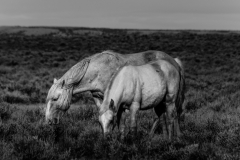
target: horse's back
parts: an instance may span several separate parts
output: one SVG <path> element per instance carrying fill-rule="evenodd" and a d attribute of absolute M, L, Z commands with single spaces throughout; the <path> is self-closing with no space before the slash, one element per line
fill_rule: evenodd
<path fill-rule="evenodd" d="M 149 50 L 147 51 L 137 53 L 127 54 L 122 55 L 124 54 L 119 55 L 124 59 L 125 59 L 127 64 L 137 66 L 146 64 L 152 61 L 155 61 L 159 59 L 166 59 L 173 62 L 174 60 L 171 56 L 166 53 L 161 51 Z"/>

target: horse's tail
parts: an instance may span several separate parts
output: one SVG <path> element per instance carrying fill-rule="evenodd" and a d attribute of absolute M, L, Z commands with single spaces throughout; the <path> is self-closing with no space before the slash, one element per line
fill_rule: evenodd
<path fill-rule="evenodd" d="M 175 102 L 176 106 L 178 115 L 178 117 L 180 117 L 182 112 L 183 112 L 183 104 L 185 97 L 184 93 L 185 91 L 185 75 L 183 65 L 180 59 L 178 58 L 173 59 L 178 63 L 179 67 L 180 80 L 179 84 L 179 88 L 177 96 L 176 103 Z"/>

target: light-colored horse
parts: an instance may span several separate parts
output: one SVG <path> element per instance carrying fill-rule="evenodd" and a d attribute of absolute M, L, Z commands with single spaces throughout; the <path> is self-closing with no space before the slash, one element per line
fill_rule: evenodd
<path fill-rule="evenodd" d="M 102 126 L 103 131 L 105 135 L 110 132 L 111 127 L 110 123 L 114 123 L 115 120 L 120 121 L 121 119 L 120 127 L 120 131 L 122 135 L 124 135 L 125 123 L 125 117 L 121 117 L 122 111 L 126 110 L 125 109 L 130 111 L 130 125 L 131 131 L 136 131 L 136 113 L 140 110 L 145 110 L 149 109 L 154 108 L 155 112 L 159 118 L 164 113 L 166 113 L 166 121 L 168 134 L 168 138 L 171 140 L 174 134 L 179 138 L 180 132 L 178 118 L 178 112 L 179 108 L 182 108 L 182 103 L 184 84 L 184 77 L 182 74 L 183 72 L 179 71 L 172 63 L 166 60 L 162 59 L 151 63 L 140 66 L 133 66 L 129 65 L 121 68 L 112 79 L 107 88 L 104 94 L 104 99 L 99 111 L 99 120 Z M 175 60 L 181 65 L 179 59 Z"/>
<path fill-rule="evenodd" d="M 172 57 L 165 53 L 160 51 L 147 51 L 138 53 L 128 54 L 122 54 L 111 51 L 104 51 L 104 52 L 93 55 L 82 60 L 75 65 L 70 69 L 58 80 L 54 79 L 54 82 L 50 89 L 46 100 L 47 104 L 45 113 L 46 121 L 50 124 L 58 124 L 60 115 L 69 109 L 71 101 L 72 95 L 83 92 L 90 91 L 97 106 L 100 107 L 103 99 L 103 95 L 106 88 L 112 76 L 118 70 L 116 69 L 125 64 L 136 65 L 142 65 L 154 60 L 161 59 L 165 59 L 173 64 L 180 72 L 180 68 L 179 66 Z"/>

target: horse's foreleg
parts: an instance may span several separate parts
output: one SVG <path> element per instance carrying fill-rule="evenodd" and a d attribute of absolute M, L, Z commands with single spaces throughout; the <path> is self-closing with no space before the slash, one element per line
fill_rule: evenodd
<path fill-rule="evenodd" d="M 167 139 L 168 137 L 167 122 L 166 117 L 166 113 L 162 114 L 158 119 L 156 119 L 151 129 L 150 133 L 150 137 L 153 137 L 153 135 L 156 129 L 159 125 L 161 123 L 163 135 L 164 139 Z"/>
<path fill-rule="evenodd" d="M 98 108 L 99 109 L 102 103 L 102 99 L 101 98 L 93 97 L 95 103 Z"/>
<path fill-rule="evenodd" d="M 138 102 L 133 102 L 130 107 L 130 132 L 134 133 L 135 134 L 136 134 L 137 128 L 136 116 L 138 109 L 139 111 L 140 105 Z"/>
<path fill-rule="evenodd" d="M 125 128 L 126 118 L 128 113 L 127 112 L 123 110 L 121 113 L 121 115 L 119 121 L 119 127 L 120 135 L 120 139 L 123 140 L 125 136 Z"/>
<path fill-rule="evenodd" d="M 150 138 L 152 138 L 154 134 L 157 127 L 159 126 L 160 120 L 158 117 L 157 119 L 155 119 L 149 134 Z"/>

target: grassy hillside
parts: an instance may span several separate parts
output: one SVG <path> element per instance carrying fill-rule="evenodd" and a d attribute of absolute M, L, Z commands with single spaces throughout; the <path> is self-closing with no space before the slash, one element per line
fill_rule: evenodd
<path fill-rule="evenodd" d="M 0 159 L 24 159 L 28 158 L 41 159 L 78 159 L 82 158 L 99 159 L 113 158 L 122 159 L 143 159 L 147 158 L 156 159 L 240 159 L 240 151 L 240 93 L 239 89 L 240 83 L 240 34 L 236 31 L 192 31 L 148 30 L 124 30 L 87 28 L 35 27 L 28 28 L 20 27 L 0 27 L 0 113 L 1 117 L 0 126 L 0 147 L 4 148 L 0 153 Z M 125 54 L 149 50 L 161 50 L 175 57 L 179 57 L 184 63 L 186 74 L 186 81 L 187 87 L 185 104 L 186 110 L 186 116 L 181 125 L 183 134 L 179 142 L 169 142 L 161 138 L 161 127 L 151 142 L 147 141 L 146 136 L 153 121 L 154 113 L 150 111 L 140 113 L 141 120 L 138 125 L 138 133 L 134 141 L 127 140 L 123 142 L 118 140 L 117 129 L 108 141 L 103 140 L 97 120 L 97 110 L 92 104 L 91 98 L 86 94 L 74 97 L 74 102 L 80 99 L 79 108 L 74 108 L 65 116 L 63 124 L 57 127 L 50 127 L 44 123 L 44 117 L 39 103 L 44 103 L 47 92 L 51 85 L 54 77 L 59 78 L 73 65 L 85 57 L 109 49 Z M 22 108 L 27 105 L 29 109 Z"/>

